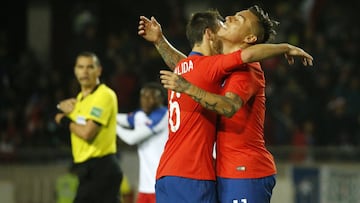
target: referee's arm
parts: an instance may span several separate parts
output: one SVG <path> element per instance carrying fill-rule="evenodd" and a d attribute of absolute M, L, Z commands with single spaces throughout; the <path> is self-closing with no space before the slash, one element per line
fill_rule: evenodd
<path fill-rule="evenodd" d="M 71 122 L 69 126 L 71 132 L 78 136 L 79 137 L 89 142 L 93 140 L 97 134 L 100 128 L 101 124 L 89 119 L 90 120 L 87 120 L 85 125 L 81 125 L 74 122 Z"/>

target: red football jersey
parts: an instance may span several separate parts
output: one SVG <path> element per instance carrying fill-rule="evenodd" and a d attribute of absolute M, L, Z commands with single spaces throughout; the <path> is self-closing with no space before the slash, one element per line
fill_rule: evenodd
<path fill-rule="evenodd" d="M 265 78 L 259 63 L 251 63 L 243 65 L 247 69 L 242 69 L 234 72 L 226 79 L 222 94 L 226 92 L 232 92 L 240 96 L 243 102 L 243 106 L 239 110 L 232 118 L 221 117 L 217 136 L 216 165 L 217 176 L 225 178 L 258 178 L 276 174 L 276 169 L 273 157 L 269 151 L 265 148 L 264 133 L 265 103 Z"/>
<path fill-rule="evenodd" d="M 205 109 L 201 105 L 185 94 L 169 91 L 168 96 L 169 126 L 169 137 L 167 142 L 159 164 L 156 178 L 158 179 L 164 176 L 175 176 L 203 180 L 215 180 L 215 170 L 213 155 L 213 147 L 216 135 L 216 119 L 217 115 L 213 112 Z M 224 77 L 230 73 L 234 68 L 238 68 L 242 63 L 240 50 L 231 54 L 226 55 L 206 56 L 202 56 L 198 53 L 194 53 L 179 63 L 173 72 L 181 75 L 191 83 L 212 93 L 220 93 L 220 87 Z"/>

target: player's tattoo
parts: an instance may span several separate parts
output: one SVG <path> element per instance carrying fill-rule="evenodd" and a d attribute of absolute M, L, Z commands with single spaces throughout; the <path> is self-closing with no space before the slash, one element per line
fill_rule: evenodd
<path fill-rule="evenodd" d="M 156 47 L 161 56 L 166 64 L 170 69 L 174 69 L 179 61 L 184 58 L 183 57 L 183 56 L 175 52 L 174 51 L 164 40 L 162 40 L 156 44 Z"/>
<path fill-rule="evenodd" d="M 199 88 L 198 88 L 194 91 L 196 92 L 192 95 L 191 96 L 195 101 L 201 104 L 206 108 L 209 109 L 208 107 L 211 105 L 208 105 L 206 101 L 203 101 L 203 97 L 204 99 L 206 95 L 206 91 L 203 90 Z"/>
<path fill-rule="evenodd" d="M 214 111 L 218 114 L 222 115 L 226 117 L 230 117 L 235 114 L 235 113 L 238 109 L 237 106 L 239 105 L 229 98 L 223 96 L 217 95 L 212 95 L 216 98 L 213 99 L 217 101 L 211 104 L 207 102 L 203 102 L 205 103 L 205 108 Z"/>
<path fill-rule="evenodd" d="M 236 94 L 231 92 L 226 92 L 225 95 L 225 97 L 222 97 L 222 98 L 227 101 L 223 101 L 229 103 L 231 107 L 230 110 L 226 111 L 225 110 L 227 109 L 224 109 L 224 113 L 223 115 L 227 117 L 231 117 L 233 115 L 242 107 L 243 103 L 242 99 Z"/>
<path fill-rule="evenodd" d="M 171 78 L 175 83 L 173 90 L 177 92 L 185 93 L 198 103 L 202 105 L 206 109 L 214 111 L 218 114 L 228 117 L 232 117 L 238 110 L 242 105 L 242 101 L 240 97 L 236 94 L 231 92 L 226 92 L 224 96 L 211 93 L 207 92 L 199 87 L 193 85 L 180 75 L 173 74 L 177 77 Z"/>
<path fill-rule="evenodd" d="M 232 93 L 228 93 L 224 96 L 208 93 L 204 90 L 197 87 L 193 94 L 191 94 L 191 97 L 197 102 L 207 109 L 214 111 L 218 114 L 222 115 L 226 117 L 230 117 L 233 116 L 242 105 L 242 101 L 238 95 Z"/>
<path fill-rule="evenodd" d="M 232 105 L 231 104 L 230 109 L 228 112 L 224 107 L 222 115 L 224 115 L 226 117 L 231 117 L 236 113 L 239 108 L 235 106 L 239 106 L 237 105 Z"/>
<path fill-rule="evenodd" d="M 191 86 L 191 84 L 185 79 L 180 75 L 177 75 L 178 79 L 175 81 L 177 85 L 175 86 L 177 87 L 176 91 L 179 92 L 184 92 L 188 90 L 189 90 L 189 89 Z"/>

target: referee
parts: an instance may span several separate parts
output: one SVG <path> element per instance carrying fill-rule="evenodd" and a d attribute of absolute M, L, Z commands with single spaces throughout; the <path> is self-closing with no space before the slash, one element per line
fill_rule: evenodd
<path fill-rule="evenodd" d="M 116 94 L 108 86 L 100 83 L 100 77 L 102 69 L 99 59 L 94 53 L 88 52 L 82 52 L 77 57 L 74 69 L 75 75 L 80 85 L 81 89 L 76 98 L 72 98 L 61 101 L 57 107 L 61 112 L 56 114 L 55 119 L 57 124 L 70 130 L 71 134 L 71 139 L 72 153 L 76 172 L 79 179 L 79 185 L 74 203 L 120 203 L 120 197 L 119 190 L 122 177 L 122 173 L 115 155 L 116 151 L 116 116 L 118 111 Z"/>

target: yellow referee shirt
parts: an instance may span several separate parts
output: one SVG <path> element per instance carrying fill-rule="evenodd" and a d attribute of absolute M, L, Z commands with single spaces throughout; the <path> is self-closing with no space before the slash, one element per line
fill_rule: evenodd
<path fill-rule="evenodd" d="M 71 135 L 72 152 L 75 163 L 81 163 L 91 158 L 103 156 L 116 153 L 116 117 L 118 110 L 116 93 L 104 84 L 100 84 L 93 92 L 84 98 L 80 92 L 77 96 L 77 102 L 73 111 L 69 115 L 70 119 L 78 124 L 85 124 L 89 119 L 101 124 L 100 130 L 93 140 L 89 142 L 79 137 L 72 132 Z"/>

